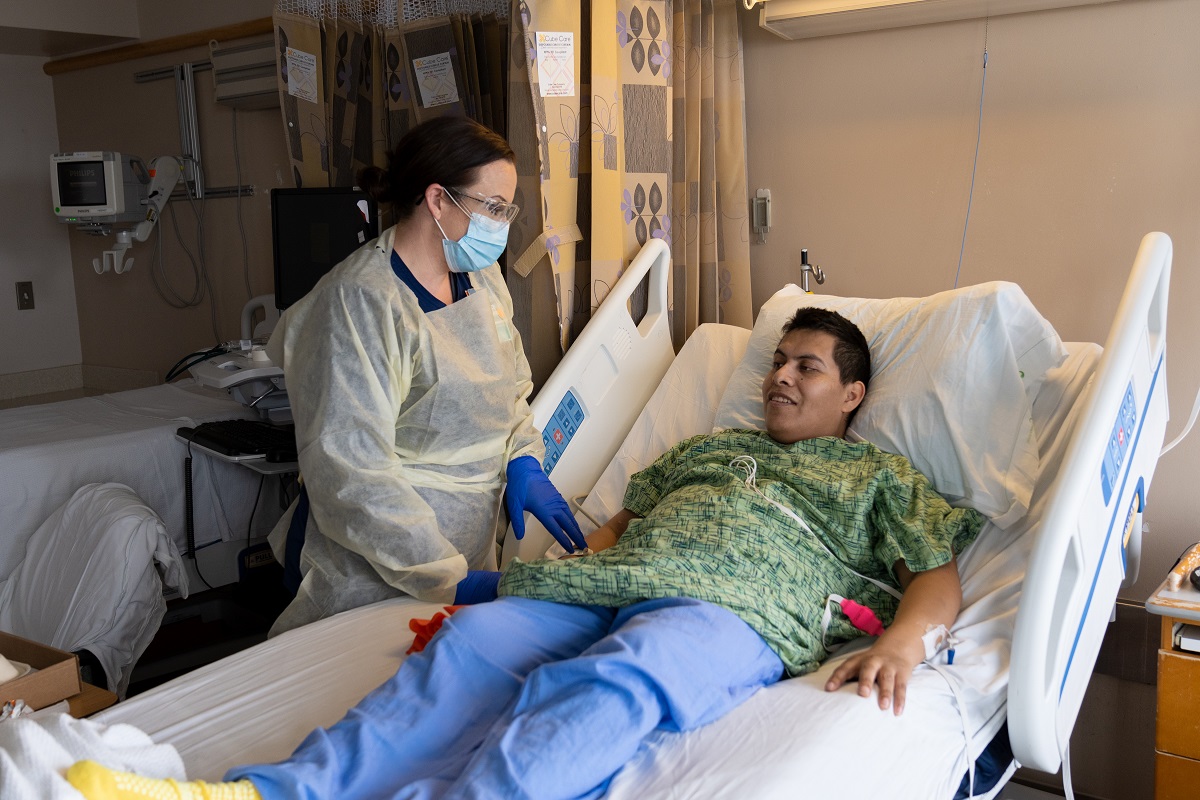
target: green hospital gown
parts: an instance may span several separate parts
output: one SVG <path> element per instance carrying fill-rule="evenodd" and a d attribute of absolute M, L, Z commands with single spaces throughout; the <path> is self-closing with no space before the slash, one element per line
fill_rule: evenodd
<path fill-rule="evenodd" d="M 685 440 L 630 479 L 623 506 L 643 518 L 633 521 L 615 546 L 584 558 L 556 561 L 512 562 L 500 583 L 500 594 L 575 604 L 621 607 L 651 598 L 686 597 L 707 601 L 734 612 L 759 633 L 783 661 L 789 675 L 812 672 L 829 653 L 822 642 L 821 620 L 829 594 L 839 594 L 871 607 L 886 625 L 891 623 L 899 601 L 841 566 L 791 518 L 747 485 L 747 471 L 730 465 L 740 455 L 754 458 L 757 490 L 798 514 L 840 562 L 863 574 L 899 589 L 893 565 L 901 559 L 913 573 L 944 565 L 978 536 L 984 517 L 971 509 L 952 509 L 908 460 L 864 442 L 854 443 L 831 436 L 782 445 L 761 431 L 731 430 Z M 826 638 L 829 646 L 863 635 L 836 609 Z"/>

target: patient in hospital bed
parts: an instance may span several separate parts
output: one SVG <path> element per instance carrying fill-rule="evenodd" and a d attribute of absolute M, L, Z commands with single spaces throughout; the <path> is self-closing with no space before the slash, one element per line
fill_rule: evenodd
<path fill-rule="evenodd" d="M 762 390 L 766 431 L 730 430 L 683 441 L 630 480 L 622 511 L 588 538 L 593 554 L 557 561 L 513 562 L 501 582 L 499 600 L 466 608 L 448 619 L 432 643 L 330 728 L 313 731 L 287 762 L 236 768 L 225 777 L 233 783 L 197 785 L 151 781 L 84 762 L 71 767 L 67 778 L 89 798 L 285 798 L 597 797 L 653 731 L 690 731 L 721 717 L 759 689 L 785 676 L 809 673 L 837 646 L 866 632 L 879 636 L 835 670 L 825 688 L 831 692 L 856 679 L 861 697 L 877 693 L 879 708 L 902 713 L 908 678 L 919 663 L 935 656 L 931 642 L 954 622 L 962 598 L 955 556 L 977 536 L 984 518 L 971 509 L 952 509 L 906 459 L 842 437 L 867 390 L 871 357 L 859 328 L 832 311 L 801 308 L 785 327 Z"/>

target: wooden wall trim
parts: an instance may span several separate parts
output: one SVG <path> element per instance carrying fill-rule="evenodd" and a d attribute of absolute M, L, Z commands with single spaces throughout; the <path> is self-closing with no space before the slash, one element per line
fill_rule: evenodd
<path fill-rule="evenodd" d="M 164 53 L 168 53 L 208 44 L 211 40 L 224 41 L 244 38 L 273 32 L 273 21 L 271 17 L 262 18 L 155 40 L 127 45 L 111 49 L 48 61 L 43 64 L 43 71 L 50 77 L 65 73 Z"/>

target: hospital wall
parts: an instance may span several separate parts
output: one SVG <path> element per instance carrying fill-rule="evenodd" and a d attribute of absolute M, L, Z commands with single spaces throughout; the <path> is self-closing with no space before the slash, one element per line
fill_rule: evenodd
<path fill-rule="evenodd" d="M 271 0 L 173 0 L 166 2 L 159 0 L 137 0 L 137 13 L 141 40 L 148 41 L 163 39 L 271 16 L 275 3 Z"/>
<path fill-rule="evenodd" d="M 1125 0 L 1093 6 L 795 41 L 784 40 L 757 27 L 757 14 L 743 14 L 750 190 L 771 189 L 775 224 L 765 243 L 751 246 L 755 307 L 786 282 L 798 282 L 801 247 L 829 276 L 821 291 L 856 297 L 916 296 L 990 280 L 1016 281 L 1065 339 L 1104 342 L 1142 234 L 1155 229 L 1170 233 L 1175 245 L 1168 323 L 1169 438 L 1183 428 L 1200 380 L 1193 344 L 1200 340 L 1200 319 L 1192 309 L 1200 295 L 1195 264 L 1200 246 L 1200 82 L 1196 80 L 1195 33 L 1200 30 L 1200 4 L 1189 0 Z M 1076 787 L 1099 798 L 1149 798 L 1152 786 L 1153 689 L 1121 681 L 1094 682 L 1088 703 L 1122 703 L 1132 709 L 1123 726 L 1086 730 L 1082 764 L 1074 753 Z M 1194 477 L 1200 470 L 1200 433 L 1161 460 L 1149 498 L 1149 526 L 1139 581 L 1122 595 L 1141 602 L 1153 591 L 1181 551 L 1200 538 L 1195 522 Z M 985 41 L 988 56 L 982 117 L 980 111 Z M 979 153 L 970 193 L 978 130 Z"/>
<path fill-rule="evenodd" d="M 236 112 L 237 142 L 234 146 L 234 109 L 215 103 L 211 71 L 195 72 L 196 102 L 205 187 L 254 186 L 253 195 L 241 198 L 211 198 L 195 204 L 181 198 L 169 203 L 148 243 L 135 243 L 128 254 L 135 262 L 127 274 L 96 274 L 91 264 L 111 242 L 71 231 L 72 260 L 79 302 L 79 321 L 83 362 L 131 380 L 146 372 L 151 382 L 160 382 L 171 365 L 187 354 L 238 337 L 241 307 L 252 296 L 273 292 L 269 189 L 291 183 L 279 108 Z M 137 83 L 134 74 L 208 59 L 208 48 L 202 47 L 56 75 L 54 86 L 61 146 L 66 150 L 107 149 L 136 154 L 145 159 L 181 153 L 174 79 Z M 190 299 L 197 293 L 197 268 L 204 267 L 208 280 L 199 282 L 204 299 L 190 308 L 174 308 L 164 297 Z M 161 262 L 155 253 L 161 241 Z"/>
<path fill-rule="evenodd" d="M 80 380 L 80 352 L 75 287 L 71 269 L 67 231 L 53 218 L 49 177 L 49 154 L 59 150 L 51 81 L 42 71 L 43 58 L 20 55 L 0 55 L 0 108 L 6 109 L 0 126 L 0 265 L 0 340 L 6 345 L 0 349 L 0 399 L 14 395 L 54 391 Z M 33 310 L 17 310 L 16 282 L 32 281 L 35 301 Z"/>
<path fill-rule="evenodd" d="M 15 95 L 0 126 L 0 169 L 20 176 L 20 193 L 6 191 L 0 201 L 14 210 L 0 216 L 0 277 L 9 288 L 27 272 L 16 268 L 36 253 L 35 312 L 0 313 L 0 331 L 24 344 L 22 351 L 0 354 L 0 397 L 32 393 L 51 376 L 54 390 L 81 387 L 109 391 L 160 382 L 170 366 L 186 354 L 238 336 L 240 313 L 248 295 L 273 291 L 269 189 L 291 183 L 279 109 L 238 111 L 235 151 L 232 109 L 214 101 L 211 70 L 196 72 L 197 110 L 206 186 L 225 187 L 239 183 L 254 186 L 254 196 L 237 199 L 211 199 L 196 207 L 204 219 L 203 254 L 211 287 L 197 306 L 178 310 L 160 296 L 152 269 L 160 235 L 164 266 L 157 280 L 185 299 L 195 295 L 196 281 L 191 259 L 201 257 L 195 211 L 185 200 L 172 201 L 149 242 L 132 245 L 133 270 L 123 275 L 96 274 L 91 265 L 115 240 L 83 235 L 55 222 L 50 209 L 49 156 L 61 150 L 115 150 L 149 159 L 181 152 L 174 82 L 170 79 L 138 83 L 136 73 L 209 59 L 208 47 L 199 47 L 48 76 L 43 71 L 44 58 L 2 57 L 23 68 L 14 73 L 22 82 L 0 86 L 0 96 Z M 272 0 L 225 0 L 166 3 L 144 0 L 138 3 L 139 44 L 271 16 Z M 36 121 L 43 128 L 30 134 L 16 120 Z M 44 332 L 25 319 L 44 319 Z M 24 147 L 12 153 L 10 139 Z"/>

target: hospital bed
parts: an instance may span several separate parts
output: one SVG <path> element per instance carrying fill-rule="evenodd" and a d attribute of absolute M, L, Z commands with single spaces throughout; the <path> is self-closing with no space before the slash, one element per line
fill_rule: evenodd
<path fill-rule="evenodd" d="M 779 316 L 806 302 L 841 308 L 862 326 L 872 344 L 876 378 L 855 428 L 900 449 L 921 443 L 950 452 L 911 456 L 954 503 L 987 507 L 992 521 L 958 560 L 965 590 L 954 663 L 913 673 L 906 712 L 898 719 L 848 689 L 828 694 L 821 688 L 830 671 L 860 644 L 851 644 L 812 675 L 787 680 L 760 692 L 722 720 L 686 735 L 655 734 L 614 780 L 605 796 L 619 798 L 957 797 L 973 782 L 976 797 L 995 797 L 1017 764 L 1057 772 L 1120 585 L 1136 575 L 1141 517 L 1166 425 L 1165 319 L 1172 244 L 1163 234 L 1149 234 L 1141 244 L 1107 344 L 1063 344 L 1013 284 L 984 285 L 928 298 L 879 301 L 808 297 L 788 286 L 764 305 L 754 332 L 717 324 L 702 326 L 675 356 L 666 327 L 668 249 L 652 240 L 635 260 L 534 402 L 535 420 L 547 438 L 549 474 L 566 497 L 583 497 L 579 518 L 586 529 L 620 507 L 624 479 L 681 438 L 754 413 L 745 382 L 755 388 L 777 339 Z M 407 622 L 439 612 L 439 606 L 401 598 L 356 610 L 295 630 L 124 702 L 94 718 L 105 724 L 129 723 L 177 749 L 190 778 L 216 779 L 234 764 L 284 759 L 313 727 L 330 725 L 367 692 L 394 673 L 412 639 Z M 531 520 L 525 540 L 506 539 L 503 560 L 541 556 L 552 542 Z M 942 374 L 951 385 L 930 385 L 909 396 L 889 395 L 887 372 L 915 381 Z M 629 296 L 649 272 L 648 313 L 636 323 L 627 312 Z M 981 390 L 994 402 L 966 409 Z M 887 419 L 889 406 L 908 409 L 902 420 Z"/>
<path fill-rule="evenodd" d="M 185 382 L 0 411 L 0 629 L 81 655 L 88 666 L 87 678 L 124 696 L 134 666 L 156 633 L 166 611 L 166 599 L 237 579 L 236 556 L 255 534 L 263 536 L 280 515 L 279 502 L 259 502 L 264 489 L 273 496 L 275 487 L 245 468 L 197 454 L 185 468 L 188 447 L 174 438 L 179 426 L 246 415 L 247 409 L 221 393 Z M 197 554 L 197 562 L 183 557 L 190 551 Z"/>
<path fill-rule="evenodd" d="M 224 394 L 187 381 L 59 402 L 0 410 L 0 582 L 25 558 L 28 537 L 85 484 L 112 482 L 127 485 L 160 515 L 179 552 L 187 550 L 183 459 L 187 448 L 174 439 L 177 428 L 214 420 L 253 416 L 250 411 Z M 197 455 L 193 460 L 192 488 L 195 543 L 199 549 L 223 541 L 245 541 L 250 513 L 258 493 L 260 477 L 240 466 Z M 264 535 L 278 517 L 260 506 L 256 535 Z"/>

